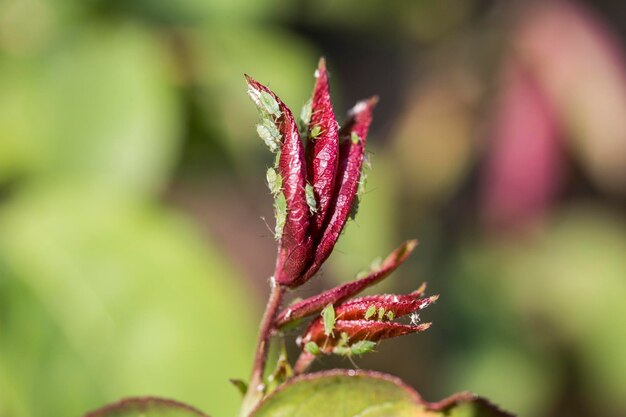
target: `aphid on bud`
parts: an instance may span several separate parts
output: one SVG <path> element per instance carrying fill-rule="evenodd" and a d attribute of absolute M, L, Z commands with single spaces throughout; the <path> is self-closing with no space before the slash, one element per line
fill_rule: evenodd
<path fill-rule="evenodd" d="M 376 314 L 377 310 L 376 306 L 374 305 L 370 305 L 366 311 L 364 317 L 367 320 L 374 316 Z"/>
<path fill-rule="evenodd" d="M 328 304 L 322 311 L 321 314 L 324 326 L 324 334 L 327 336 L 331 336 L 333 333 L 335 322 L 336 317 L 334 308 L 332 304 Z"/>
<path fill-rule="evenodd" d="M 305 351 L 306 351 L 314 355 L 315 356 L 319 355 L 321 352 L 320 347 L 315 342 L 311 341 L 310 340 L 304 347 Z"/>
<path fill-rule="evenodd" d="M 370 264 L 369 268 L 363 270 L 356 274 L 356 278 L 361 278 L 366 276 L 380 269 L 383 261 L 381 257 L 376 257 Z M 355 198 L 355 202 L 357 201 Z"/>
<path fill-rule="evenodd" d="M 372 351 L 376 345 L 374 341 L 363 340 L 362 341 L 358 341 L 351 345 L 347 346 L 337 346 L 333 348 L 333 353 L 342 356 L 347 356 L 347 357 L 363 355 Z"/>
<path fill-rule="evenodd" d="M 306 201 L 310 211 L 312 214 L 317 212 L 317 207 L 313 186 L 308 183 L 307 183 L 305 187 L 305 193 Z"/>
<path fill-rule="evenodd" d="M 393 321 L 393 320 L 395 317 L 395 315 L 393 311 L 387 311 L 386 316 L 389 321 Z"/>
<path fill-rule="evenodd" d="M 312 114 L 312 104 L 311 99 L 309 99 L 302 108 L 300 114 L 300 120 L 304 126 L 308 126 L 310 122 Z"/>
<path fill-rule="evenodd" d="M 363 195 L 366 189 L 368 177 L 366 173 L 362 172 L 358 183 L 357 194 L 359 197 Z"/>
<path fill-rule="evenodd" d="M 349 347 L 352 355 L 360 355 L 371 352 L 374 348 L 376 345 L 376 343 L 372 341 L 366 340 L 361 340 L 363 341 L 358 341 Z"/>
<path fill-rule="evenodd" d="M 278 173 L 276 169 L 269 167 L 266 173 L 266 178 L 270 191 L 274 196 L 281 192 L 282 188 L 282 176 Z"/>
<path fill-rule="evenodd" d="M 259 98 L 259 103 L 267 113 L 277 118 L 280 117 L 281 113 L 278 103 L 272 96 L 273 95 L 261 90 Z"/>
<path fill-rule="evenodd" d="M 277 118 L 281 116 L 281 113 L 278 102 L 274 98 L 272 95 L 265 91 L 254 88 L 250 84 L 247 92 L 249 96 L 257 106 L 259 110 L 273 116 Z"/>
<path fill-rule="evenodd" d="M 386 310 L 382 307 L 381 306 L 378 310 L 378 320 L 381 321 L 382 321 L 385 315 Z"/>
<path fill-rule="evenodd" d="M 286 199 L 283 193 L 278 193 L 275 198 L 274 203 L 276 223 L 275 228 L 275 237 L 278 241 L 282 235 L 283 229 L 286 221 L 287 211 L 287 204 Z"/>
<path fill-rule="evenodd" d="M 273 138 L 277 141 L 281 141 L 282 137 L 278 128 L 274 121 L 269 118 L 263 118 L 262 123 L 263 125 L 267 127 L 271 134 Z"/>
<path fill-rule="evenodd" d="M 257 133 L 272 153 L 273 152 L 277 152 L 280 148 L 281 143 L 280 142 L 281 138 L 280 134 L 271 120 L 265 119 L 263 123 L 256 126 Z M 265 123 L 269 120 L 269 124 Z"/>
<path fill-rule="evenodd" d="M 356 132 L 352 132 L 350 138 L 353 144 L 358 144 L 361 140 L 361 139 Z"/>
<path fill-rule="evenodd" d="M 320 126 L 318 125 L 314 125 L 310 132 L 310 136 L 312 139 L 316 139 L 322 132 L 322 130 Z"/>
<path fill-rule="evenodd" d="M 274 163 L 274 167 L 278 167 L 280 162 L 281 151 L 279 149 L 276 153 Z"/>
<path fill-rule="evenodd" d="M 383 259 L 380 257 L 376 257 L 370 264 L 370 269 L 371 271 L 375 271 L 380 269 L 383 262 Z"/>
<path fill-rule="evenodd" d="M 364 162 L 358 183 L 357 191 L 350 211 L 349 217 L 353 220 L 355 219 L 359 209 L 361 197 L 365 193 L 367 182 L 368 177 L 366 171 L 371 168 L 368 158 L 364 158 Z M 354 131 L 352 135 L 356 135 Z"/>

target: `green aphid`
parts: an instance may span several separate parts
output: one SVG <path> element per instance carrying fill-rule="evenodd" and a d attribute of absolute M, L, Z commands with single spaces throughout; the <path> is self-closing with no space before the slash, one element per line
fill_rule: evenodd
<path fill-rule="evenodd" d="M 320 347 L 315 342 L 311 341 L 310 341 L 304 346 L 304 350 L 316 356 L 320 354 L 321 352 Z"/>
<path fill-rule="evenodd" d="M 317 211 L 316 199 L 315 198 L 313 186 L 307 183 L 305 187 L 305 195 L 307 204 L 311 213 L 316 213 Z"/>
<path fill-rule="evenodd" d="M 324 332 L 326 336 L 331 336 L 333 333 L 335 322 L 336 317 L 334 308 L 332 304 L 328 304 L 322 311 L 321 314 L 324 326 Z"/>
<path fill-rule="evenodd" d="M 283 193 L 278 193 L 275 198 L 274 204 L 275 210 L 275 216 L 276 220 L 275 229 L 275 237 L 278 241 L 282 235 L 283 229 L 286 221 L 287 211 L 287 204 L 286 199 Z"/>
<path fill-rule="evenodd" d="M 366 311 L 365 314 L 364 318 L 367 320 L 368 320 L 374 316 L 377 312 L 377 307 L 374 305 L 370 305 Z"/>
<path fill-rule="evenodd" d="M 312 114 L 312 104 L 311 99 L 309 99 L 302 108 L 300 114 L 300 119 L 302 123 L 304 126 L 308 126 L 310 122 Z"/>
<path fill-rule="evenodd" d="M 322 132 L 322 130 L 320 126 L 318 125 L 314 125 L 310 132 L 310 136 L 312 139 L 316 139 Z"/>
<path fill-rule="evenodd" d="M 355 275 L 355 278 L 356 280 L 361 279 L 369 275 L 371 271 L 369 269 L 365 269 L 360 271 Z"/>
<path fill-rule="evenodd" d="M 347 346 L 349 342 L 349 337 L 347 333 L 345 332 L 341 332 L 340 337 L 339 346 Z"/>
<path fill-rule="evenodd" d="M 272 137 L 277 141 L 281 141 L 282 137 L 278 128 L 275 122 L 269 118 L 263 118 L 262 123 L 269 131 Z"/>
<path fill-rule="evenodd" d="M 378 320 L 382 320 L 384 317 L 385 313 L 385 309 L 382 307 L 381 306 L 378 310 Z"/>
<path fill-rule="evenodd" d="M 269 167 L 266 173 L 266 178 L 270 191 L 273 195 L 277 195 L 282 189 L 282 176 L 278 173 L 276 169 Z"/>
<path fill-rule="evenodd" d="M 358 144 L 361 140 L 361 139 L 356 132 L 352 132 L 350 137 L 353 144 Z"/>
<path fill-rule="evenodd" d="M 269 114 L 277 118 L 281 116 L 281 113 L 278 102 L 274 98 L 272 95 L 265 91 L 261 91 L 259 95 L 259 103 L 263 110 Z"/>
<path fill-rule="evenodd" d="M 371 168 L 369 164 L 368 159 L 365 159 L 361 170 L 361 174 L 358 183 L 357 192 L 354 199 L 349 215 L 350 219 L 354 220 L 358 212 L 361 200 L 362 195 L 365 193 L 367 184 L 368 177 L 365 171 Z"/>
<path fill-rule="evenodd" d="M 393 311 L 387 311 L 386 316 L 389 321 L 393 321 L 395 317 L 395 313 L 394 315 Z"/>
<path fill-rule="evenodd" d="M 343 346 L 339 345 L 333 348 L 333 353 L 342 356 L 347 356 L 347 357 L 363 355 L 363 354 L 372 352 L 377 343 L 367 340 L 358 341 L 353 344 L 349 346 Z"/>
<path fill-rule="evenodd" d="M 361 340 L 363 341 L 358 341 L 352 345 L 350 347 L 350 354 L 353 355 L 363 355 L 363 354 L 371 352 L 375 348 L 376 344 L 375 342 L 367 340 Z"/>
<path fill-rule="evenodd" d="M 270 128 L 264 124 L 258 124 L 256 127 L 257 133 L 272 153 L 273 152 L 277 152 L 280 148 L 280 134 L 278 140 L 274 135 Z"/>
<path fill-rule="evenodd" d="M 372 271 L 376 271 L 380 269 L 382 265 L 383 259 L 380 257 L 376 257 L 370 264 L 370 270 Z"/>
<path fill-rule="evenodd" d="M 280 162 L 281 152 L 280 150 L 276 152 L 274 163 L 274 167 L 277 168 L 278 168 Z"/>
<path fill-rule="evenodd" d="M 358 183 L 357 194 L 357 195 L 362 196 L 364 193 L 366 189 L 368 177 L 366 173 L 362 172 Z"/>
<path fill-rule="evenodd" d="M 368 153 L 366 153 L 363 158 L 363 160 L 362 171 L 369 170 L 373 169 L 372 168 L 372 165 L 371 160 Z"/>

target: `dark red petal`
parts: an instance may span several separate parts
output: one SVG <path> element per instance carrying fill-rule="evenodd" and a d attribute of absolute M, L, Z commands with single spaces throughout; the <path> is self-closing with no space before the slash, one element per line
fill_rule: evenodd
<path fill-rule="evenodd" d="M 373 306 L 377 311 L 382 308 L 385 313 L 392 312 L 394 318 L 402 317 L 425 308 L 433 302 L 437 300 L 439 296 L 434 296 L 426 298 L 417 298 L 410 294 L 406 295 L 376 295 L 358 298 L 343 303 L 335 308 L 337 320 L 359 320 L 364 319 L 368 310 Z M 378 319 L 377 312 L 371 319 Z M 385 315 L 382 320 L 390 320 Z"/>
<path fill-rule="evenodd" d="M 358 187 L 364 155 L 367 134 L 372 118 L 372 111 L 378 99 L 374 97 L 356 104 L 350 113 L 350 118 L 346 124 L 340 131 L 339 157 L 335 190 L 329 209 L 328 221 L 324 228 L 316 250 L 314 260 L 299 281 L 304 282 L 312 277 L 318 270 L 331 253 L 352 209 Z M 351 138 L 353 133 L 359 136 L 355 143 Z"/>
<path fill-rule="evenodd" d="M 295 120 L 289 108 L 269 89 L 246 75 L 246 80 L 251 88 L 269 93 L 279 104 L 281 115 L 276 121 L 277 126 L 282 136 L 282 144 L 278 167 L 282 180 L 283 193 L 287 203 L 287 215 L 279 245 L 275 276 L 276 281 L 280 284 L 288 286 L 294 285 L 294 281 L 302 274 L 310 259 L 312 252 L 312 241 L 308 233 L 309 225 L 309 210 L 306 200 L 305 190 L 306 180 L 306 167 L 303 147 Z"/>
<path fill-rule="evenodd" d="M 306 142 L 306 149 L 307 171 L 309 183 L 312 184 L 317 204 L 317 212 L 314 216 L 313 226 L 315 231 L 319 231 L 325 221 L 332 198 L 335 183 L 338 160 L 338 125 L 335 118 L 329 95 L 328 75 L 323 57 L 319 62 L 316 74 L 316 82 L 311 103 L 311 115 Z M 314 139 L 311 133 L 314 128 L 319 129 L 319 133 Z"/>
<path fill-rule="evenodd" d="M 301 301 L 289 307 L 280 313 L 275 322 L 275 327 L 279 328 L 291 322 L 310 315 L 319 313 L 327 304 L 337 304 L 357 294 L 367 288 L 379 282 L 385 278 L 407 259 L 418 243 L 416 240 L 410 240 L 405 242 L 391 253 L 387 257 L 378 267 L 364 278 L 344 284 L 324 292 L 320 294 Z"/>
<path fill-rule="evenodd" d="M 377 342 L 381 340 L 427 330 L 431 325 L 431 323 L 425 323 L 417 325 L 407 325 L 393 322 L 389 322 L 366 320 L 338 320 L 335 322 L 334 331 L 332 336 L 325 336 L 323 322 L 320 317 L 314 321 L 300 341 L 302 346 L 311 341 L 316 343 L 320 348 L 322 352 L 329 353 L 341 341 L 341 333 L 347 333 L 350 344 L 362 340 L 367 340 Z"/>
<path fill-rule="evenodd" d="M 350 320 L 348 321 L 340 320 L 335 321 L 335 331 L 339 334 L 343 332 L 348 334 L 350 342 L 362 340 L 369 340 L 374 342 L 385 339 L 422 331 L 427 330 L 431 325 L 431 323 L 425 323 L 418 325 L 407 325 L 398 323 L 366 320 Z"/>

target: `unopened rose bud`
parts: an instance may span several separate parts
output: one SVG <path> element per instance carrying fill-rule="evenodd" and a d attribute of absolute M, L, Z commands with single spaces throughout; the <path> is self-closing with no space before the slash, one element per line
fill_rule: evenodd
<path fill-rule="evenodd" d="M 356 343 L 361 341 L 378 342 L 385 339 L 426 330 L 430 327 L 430 323 L 418 324 L 416 318 L 416 313 L 438 299 L 438 295 L 421 299 L 418 289 L 415 293 L 400 295 L 375 295 L 358 298 L 346 301 L 335 306 L 330 305 L 323 311 L 332 310 L 332 314 L 323 314 L 314 320 L 299 340 L 299 344 L 303 347 L 307 347 L 306 351 L 312 354 L 347 352 L 344 348 L 348 349 Z M 392 321 L 411 314 L 411 324 L 403 324 Z"/>
<path fill-rule="evenodd" d="M 315 274 L 331 253 L 347 221 L 357 204 L 357 193 L 363 185 L 362 170 L 364 164 L 366 138 L 377 98 L 361 101 L 352 109 L 344 126 L 339 129 L 330 100 L 325 60 L 321 59 L 316 74 L 316 81 L 311 101 L 301 113 L 303 132 L 306 136 L 306 152 L 301 140 L 299 129 L 290 109 L 267 87 L 247 76 L 248 94 L 259 109 L 261 120 L 256 131 L 271 151 L 277 153 L 277 162 L 273 172 L 268 172 L 268 182 L 275 199 L 276 228 L 275 235 L 279 242 L 279 248 L 274 277 L 279 285 L 293 288 L 303 284 Z"/>

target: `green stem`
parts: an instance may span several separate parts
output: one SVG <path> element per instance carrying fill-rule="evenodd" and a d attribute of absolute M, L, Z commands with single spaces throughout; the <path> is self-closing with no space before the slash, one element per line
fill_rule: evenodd
<path fill-rule="evenodd" d="M 263 397 L 263 375 L 267 358 L 268 347 L 273 328 L 273 323 L 281 303 L 284 293 L 284 289 L 271 278 L 271 290 L 270 295 L 260 326 L 258 342 L 251 375 L 246 394 L 243 401 L 240 413 L 240 417 L 248 417 Z"/>

